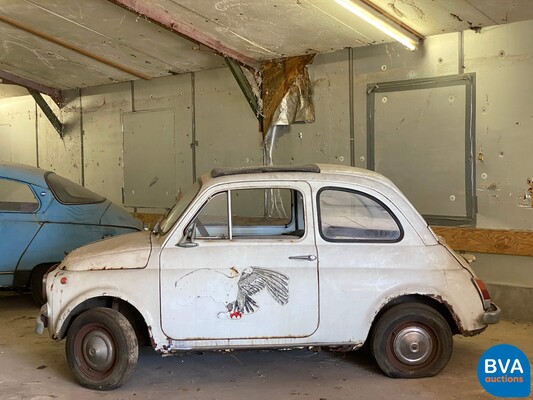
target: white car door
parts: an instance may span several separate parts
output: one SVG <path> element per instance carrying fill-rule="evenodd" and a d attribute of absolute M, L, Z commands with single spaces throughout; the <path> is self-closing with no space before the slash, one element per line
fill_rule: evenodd
<path fill-rule="evenodd" d="M 307 337 L 317 330 L 319 319 L 318 266 L 310 186 L 301 182 L 270 182 L 224 184 L 203 194 L 191 211 L 180 221 L 163 248 L 160 257 L 161 316 L 163 332 L 175 340 L 279 338 L 288 337 Z M 194 228 L 194 234 L 187 238 L 187 227 Z"/>

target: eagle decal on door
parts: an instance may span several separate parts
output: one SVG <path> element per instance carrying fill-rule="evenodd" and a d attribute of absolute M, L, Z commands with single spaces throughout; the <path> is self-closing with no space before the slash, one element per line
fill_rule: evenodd
<path fill-rule="evenodd" d="M 237 319 L 242 318 L 244 314 L 250 314 L 255 312 L 259 307 L 258 303 L 252 297 L 266 289 L 276 302 L 282 305 L 286 305 L 289 300 L 289 278 L 285 275 L 275 271 L 258 267 L 249 267 L 244 270 L 241 275 L 237 284 L 237 291 L 236 300 L 226 305 L 230 319 Z"/>

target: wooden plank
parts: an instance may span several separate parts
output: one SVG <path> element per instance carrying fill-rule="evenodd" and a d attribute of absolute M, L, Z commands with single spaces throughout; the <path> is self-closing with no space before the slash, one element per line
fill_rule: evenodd
<path fill-rule="evenodd" d="M 138 213 L 132 213 L 132 215 L 142 221 L 145 227 L 151 229 L 153 228 L 158 220 L 161 216 L 161 214 Z"/>
<path fill-rule="evenodd" d="M 432 227 L 436 234 L 442 236 L 450 246 L 457 251 L 475 252 L 482 253 L 511 255 L 528 256 L 533 256 L 533 231 L 484 229 L 472 228 L 435 227 Z"/>

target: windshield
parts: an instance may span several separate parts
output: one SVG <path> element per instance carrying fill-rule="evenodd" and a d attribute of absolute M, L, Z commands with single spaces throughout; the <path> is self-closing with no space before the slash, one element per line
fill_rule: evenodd
<path fill-rule="evenodd" d="M 73 182 L 54 173 L 49 173 L 44 177 L 54 195 L 60 203 L 69 205 L 101 203 L 107 199 Z"/>
<path fill-rule="evenodd" d="M 168 212 L 161 222 L 159 226 L 159 234 L 166 234 L 176 222 L 198 193 L 200 188 L 200 184 L 197 180 L 185 193 L 178 201 L 174 207 Z"/>

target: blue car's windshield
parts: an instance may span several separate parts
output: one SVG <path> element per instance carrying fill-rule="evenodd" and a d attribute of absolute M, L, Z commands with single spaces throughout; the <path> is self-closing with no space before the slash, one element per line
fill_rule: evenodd
<path fill-rule="evenodd" d="M 178 201 L 175 206 L 171 209 L 163 219 L 159 225 L 158 233 L 162 234 L 166 234 L 171 228 L 196 196 L 200 189 L 200 184 L 197 180 L 185 193 Z"/>

